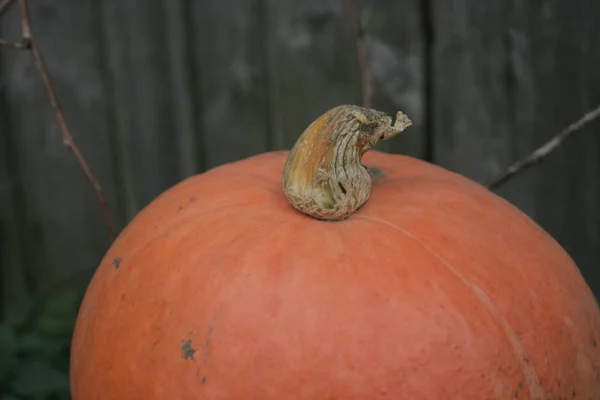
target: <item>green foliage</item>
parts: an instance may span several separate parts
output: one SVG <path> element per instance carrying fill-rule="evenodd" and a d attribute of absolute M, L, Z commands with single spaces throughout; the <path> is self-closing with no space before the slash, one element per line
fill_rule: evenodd
<path fill-rule="evenodd" d="M 80 292 L 73 290 L 62 290 L 39 299 L 20 322 L 0 321 L 0 400 L 69 400 L 69 359 L 71 338 L 81 298 Z"/>

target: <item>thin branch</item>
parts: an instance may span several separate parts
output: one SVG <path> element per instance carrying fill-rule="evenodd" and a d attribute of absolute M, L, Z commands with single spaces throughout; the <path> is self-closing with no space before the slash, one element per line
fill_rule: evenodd
<path fill-rule="evenodd" d="M 22 50 L 29 49 L 30 43 L 30 42 L 26 40 L 22 40 L 18 42 L 8 41 L 0 38 L 0 46 L 9 47 L 19 50 Z"/>
<path fill-rule="evenodd" d="M 529 155 L 513 164 L 504 172 L 493 179 L 486 186 L 491 190 L 498 187 L 519 173 L 524 171 L 535 165 L 539 164 L 549 155 L 559 147 L 570 137 L 576 132 L 580 130 L 587 124 L 600 117 L 600 106 L 584 114 L 578 121 L 574 122 L 557 134 L 549 141 Z"/>
<path fill-rule="evenodd" d="M 361 76 L 363 100 L 363 106 L 370 109 L 372 105 L 372 91 L 371 75 L 364 43 L 364 33 L 360 25 L 360 24 L 356 8 L 354 4 L 353 0 L 344 0 L 344 3 L 349 22 L 353 31 L 356 46 L 357 50 L 357 54 Z"/>
<path fill-rule="evenodd" d="M 0 17 L 9 7 L 9 6 L 13 4 L 14 0 L 5 0 L 0 3 Z"/>
<path fill-rule="evenodd" d="M 21 15 L 21 23 L 22 37 L 21 46 L 15 46 L 14 43 L 4 41 L 6 43 L 13 43 L 10 47 L 21 49 L 30 49 L 34 59 L 34 63 L 40 77 L 56 119 L 62 138 L 63 144 L 72 152 L 84 173 L 86 179 L 94 190 L 102 213 L 104 218 L 110 241 L 113 242 L 116 236 L 116 231 L 110 215 L 108 205 L 102 193 L 101 187 L 95 178 L 87 162 L 73 138 L 70 130 L 68 126 L 52 85 L 43 59 L 31 30 L 30 15 L 27 0 L 19 0 Z M 5 0 L 0 7 L 0 11 L 10 3 L 10 0 Z"/>

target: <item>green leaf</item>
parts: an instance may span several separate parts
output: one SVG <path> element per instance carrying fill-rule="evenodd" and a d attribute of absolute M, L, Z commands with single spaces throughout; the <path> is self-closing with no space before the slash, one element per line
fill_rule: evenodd
<path fill-rule="evenodd" d="M 42 335 L 36 332 L 28 332 L 18 337 L 18 355 L 22 357 L 38 356 L 42 358 L 52 358 L 56 356 L 60 356 L 61 353 L 69 350 L 70 344 L 70 336 L 60 336 Z"/>
<path fill-rule="evenodd" d="M 58 370 L 48 363 L 42 360 L 29 360 L 20 364 L 17 368 L 15 378 L 12 383 L 11 389 L 14 394 L 21 396 L 33 396 L 48 395 L 58 392 L 64 392 L 69 390 L 69 383 L 68 374 Z"/>
<path fill-rule="evenodd" d="M 20 400 L 19 398 L 14 396 L 10 394 L 4 394 L 0 396 L 0 400 Z"/>
<path fill-rule="evenodd" d="M 17 338 L 13 329 L 8 325 L 4 323 L 0 323 L 0 382 L 10 372 L 16 360 L 17 346 Z"/>
<path fill-rule="evenodd" d="M 38 353 L 44 349 L 46 344 L 47 340 L 38 334 L 34 332 L 26 332 L 21 335 L 18 339 L 18 347 L 19 353 L 24 354 L 34 354 Z"/>
<path fill-rule="evenodd" d="M 71 335 L 75 322 L 80 301 L 80 295 L 78 291 L 68 290 L 50 296 L 44 305 L 41 314 L 37 320 L 37 326 L 40 331 L 45 333 L 59 335 Z"/>

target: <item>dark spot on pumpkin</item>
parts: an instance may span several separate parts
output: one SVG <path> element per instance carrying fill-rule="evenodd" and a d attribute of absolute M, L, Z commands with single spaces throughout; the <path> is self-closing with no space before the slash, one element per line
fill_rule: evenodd
<path fill-rule="evenodd" d="M 117 257 L 113 259 L 112 264 L 116 270 L 117 269 L 120 267 L 120 266 L 122 259 L 121 257 Z"/>
<path fill-rule="evenodd" d="M 195 354 L 197 350 L 192 347 L 192 343 L 191 339 L 187 339 L 189 340 L 181 340 L 182 345 L 181 347 L 182 357 L 186 360 L 191 360 L 195 361 Z"/>
<path fill-rule="evenodd" d="M 192 196 L 192 197 L 189 198 L 189 202 L 192 203 L 196 201 L 196 198 Z"/>
<path fill-rule="evenodd" d="M 593 348 L 596 348 L 597 346 L 597 340 L 594 338 L 593 337 L 591 344 Z"/>
<path fill-rule="evenodd" d="M 179 206 L 178 208 L 178 212 L 182 210 L 183 210 L 183 206 Z"/>
<path fill-rule="evenodd" d="M 348 193 L 347 192 L 345 188 L 340 181 L 339 183 L 338 181 L 338 185 L 340 189 L 343 193 L 344 194 Z"/>
<path fill-rule="evenodd" d="M 202 377 L 202 378 L 201 382 L 204 383 L 206 382 L 206 377 Z"/>

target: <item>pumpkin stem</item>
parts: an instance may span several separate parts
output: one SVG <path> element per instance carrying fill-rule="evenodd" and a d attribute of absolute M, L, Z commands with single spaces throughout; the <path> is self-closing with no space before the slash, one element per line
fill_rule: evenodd
<path fill-rule="evenodd" d="M 386 140 L 407 129 L 412 123 L 404 113 L 398 112 L 394 123 L 391 117 L 382 112 L 353 105 L 342 105 L 329 110 L 309 125 L 299 138 L 287 157 L 283 175 L 283 190 L 290 203 L 299 211 L 315 218 L 332 221 L 346 219 L 368 200 L 371 192 L 372 179 L 369 169 L 361 163 L 361 157 L 381 139 Z"/>

